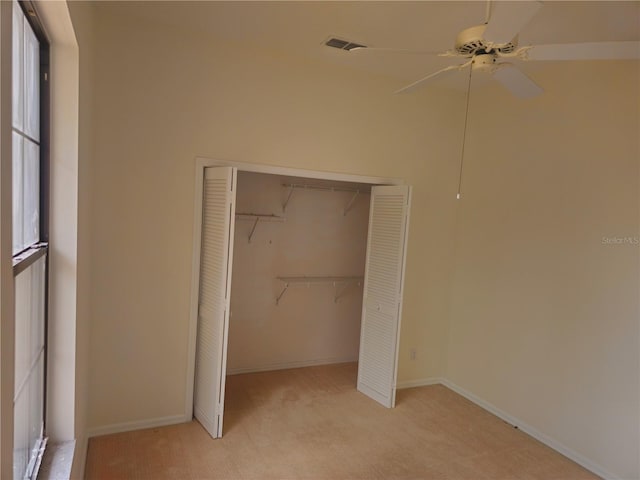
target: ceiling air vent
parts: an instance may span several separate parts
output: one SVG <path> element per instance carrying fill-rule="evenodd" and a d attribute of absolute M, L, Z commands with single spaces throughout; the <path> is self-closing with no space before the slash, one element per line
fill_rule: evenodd
<path fill-rule="evenodd" d="M 336 38 L 329 38 L 325 43 L 326 46 L 348 51 L 357 48 L 366 48 L 366 46 L 359 44 L 343 40 Z"/>

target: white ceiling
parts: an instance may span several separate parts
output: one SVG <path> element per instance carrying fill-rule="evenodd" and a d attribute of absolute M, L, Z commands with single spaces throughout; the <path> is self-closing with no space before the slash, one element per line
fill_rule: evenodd
<path fill-rule="evenodd" d="M 369 52 L 351 53 L 330 48 L 322 45 L 328 37 L 333 36 L 369 46 L 444 51 L 452 48 L 457 34 L 462 29 L 485 22 L 485 1 L 390 1 L 366 2 L 326 1 L 274 2 L 270 1 L 248 2 L 238 1 L 183 2 L 99 2 L 97 8 L 163 25 L 169 28 L 197 30 L 211 35 L 212 41 L 219 40 L 238 42 L 263 49 L 284 52 L 313 61 L 334 63 L 397 79 L 399 87 L 445 66 L 461 62 L 434 56 L 401 55 Z M 519 45 L 556 43 L 640 40 L 640 1 L 611 2 L 547 1 L 528 25 L 521 32 Z"/>

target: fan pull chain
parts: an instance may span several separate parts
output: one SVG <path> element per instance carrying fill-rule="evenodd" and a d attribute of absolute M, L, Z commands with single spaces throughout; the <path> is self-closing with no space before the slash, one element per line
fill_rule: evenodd
<path fill-rule="evenodd" d="M 468 120 L 469 107 L 470 91 L 472 75 L 473 65 L 473 60 L 470 65 L 466 102 L 465 115 L 464 127 L 463 132 L 463 140 L 461 152 L 461 158 L 460 165 L 459 178 L 458 189 L 456 198 L 459 200 L 461 196 L 462 175 L 463 171 L 464 158 L 466 139 L 467 124 Z"/>

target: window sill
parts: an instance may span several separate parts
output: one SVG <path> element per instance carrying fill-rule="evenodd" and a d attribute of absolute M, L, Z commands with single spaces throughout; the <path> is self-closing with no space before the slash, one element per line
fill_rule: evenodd
<path fill-rule="evenodd" d="M 42 463 L 39 470 L 37 480 L 69 480 L 74 456 L 75 441 L 67 441 L 69 442 L 53 443 L 49 442 L 43 456 Z"/>

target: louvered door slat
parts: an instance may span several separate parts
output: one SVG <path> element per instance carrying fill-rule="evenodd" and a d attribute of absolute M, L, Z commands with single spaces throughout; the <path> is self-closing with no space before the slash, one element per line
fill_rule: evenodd
<path fill-rule="evenodd" d="M 235 195 L 236 173 L 235 168 L 223 167 L 205 168 L 203 191 L 203 207 L 198 321 L 194 399 L 194 415 L 214 439 L 221 436 L 226 370 L 226 355 L 231 277 L 231 266 L 235 212 Z"/>
<path fill-rule="evenodd" d="M 358 390 L 364 393 L 387 407 L 393 407 L 395 403 L 395 391 L 397 367 L 397 357 L 405 252 L 408 211 L 410 195 L 410 188 L 406 186 L 372 187 L 362 318 L 358 376 Z"/>

